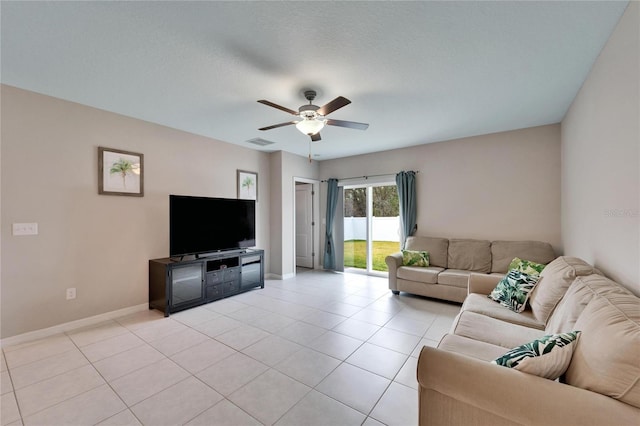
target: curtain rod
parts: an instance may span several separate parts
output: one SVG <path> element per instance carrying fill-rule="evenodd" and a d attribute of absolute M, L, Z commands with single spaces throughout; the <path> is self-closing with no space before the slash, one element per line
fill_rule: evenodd
<path fill-rule="evenodd" d="M 375 177 L 388 176 L 394 176 L 398 173 L 391 173 L 387 174 L 381 174 L 362 176 L 358 176 L 342 178 L 338 178 L 338 180 L 363 179 L 362 178 L 366 179 Z M 322 183 L 324 183 L 328 181 L 329 180 L 321 180 Z M 418 174 L 420 172 L 418 171 L 414 171 L 414 173 Z"/>

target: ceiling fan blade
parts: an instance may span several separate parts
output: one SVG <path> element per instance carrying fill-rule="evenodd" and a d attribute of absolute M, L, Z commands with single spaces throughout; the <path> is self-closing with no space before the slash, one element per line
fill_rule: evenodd
<path fill-rule="evenodd" d="M 319 132 L 317 133 L 309 136 L 311 137 L 311 141 L 316 142 L 316 141 L 320 141 L 321 139 L 320 133 Z"/>
<path fill-rule="evenodd" d="M 294 121 L 289 121 L 291 122 L 286 122 L 273 125 L 257 129 L 263 131 L 286 126 L 289 125 L 295 124 L 298 122 Z"/>
<path fill-rule="evenodd" d="M 351 101 L 341 96 L 340 96 L 318 109 L 317 112 L 319 114 L 325 116 L 336 110 L 345 106 L 351 103 Z"/>
<path fill-rule="evenodd" d="M 258 100 L 259 103 L 275 108 L 293 115 L 298 115 L 298 112 L 290 109 L 271 102 L 266 100 Z"/>
<path fill-rule="evenodd" d="M 352 129 L 365 130 L 368 128 L 369 124 L 349 121 L 337 120 L 332 119 L 328 119 L 327 118 L 326 125 L 329 125 L 343 127 Z"/>

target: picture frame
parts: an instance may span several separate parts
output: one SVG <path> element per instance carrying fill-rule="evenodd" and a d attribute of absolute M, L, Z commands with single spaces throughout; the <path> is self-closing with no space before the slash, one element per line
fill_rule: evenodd
<path fill-rule="evenodd" d="M 258 174 L 255 172 L 237 169 L 237 198 L 240 199 L 253 200 L 258 201 Z"/>
<path fill-rule="evenodd" d="M 98 194 L 105 195 L 116 195 L 142 197 L 144 196 L 144 155 L 140 153 L 104 147 L 98 147 Z"/>

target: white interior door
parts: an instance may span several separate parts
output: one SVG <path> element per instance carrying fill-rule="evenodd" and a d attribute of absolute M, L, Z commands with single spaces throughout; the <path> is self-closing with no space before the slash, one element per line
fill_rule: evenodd
<path fill-rule="evenodd" d="M 305 183 L 303 184 L 296 184 L 295 208 L 296 218 L 295 216 L 296 226 L 296 266 L 313 268 L 313 211 L 312 184 Z"/>

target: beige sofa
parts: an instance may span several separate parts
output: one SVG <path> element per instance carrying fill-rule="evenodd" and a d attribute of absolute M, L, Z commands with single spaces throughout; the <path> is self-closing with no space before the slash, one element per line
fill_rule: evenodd
<path fill-rule="evenodd" d="M 640 425 L 640 299 L 580 259 L 560 256 L 543 270 L 541 279 L 531 295 L 529 308 L 522 313 L 515 313 L 486 297 L 500 278 L 489 275 L 470 275 L 469 294 L 449 333 L 443 337 L 437 348 L 424 347 L 419 357 L 417 372 L 419 387 L 419 416 L 421 425 Z M 582 331 L 562 383 L 486 362 L 501 356 L 511 349 L 545 335 L 576 330 Z"/>
<path fill-rule="evenodd" d="M 544 264 L 551 262 L 556 256 L 550 243 L 534 241 L 494 241 L 470 239 L 451 239 L 420 236 L 412 236 L 407 239 L 405 246 L 407 250 L 429 251 L 429 267 L 402 266 L 402 253 L 398 252 L 386 257 L 389 274 L 389 287 L 395 295 L 402 291 L 414 294 L 462 303 L 466 299 L 469 276 L 473 273 L 481 273 L 497 275 L 501 277 L 507 272 L 509 264 L 515 257 Z"/>

